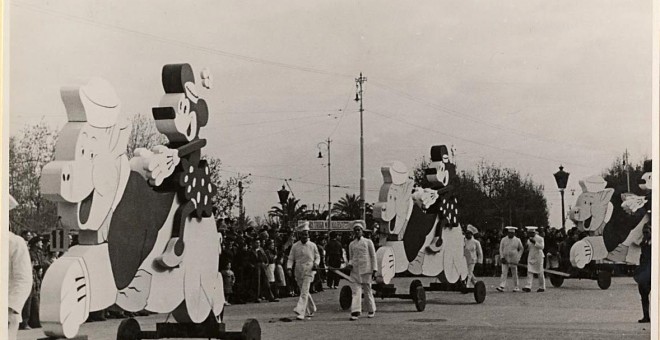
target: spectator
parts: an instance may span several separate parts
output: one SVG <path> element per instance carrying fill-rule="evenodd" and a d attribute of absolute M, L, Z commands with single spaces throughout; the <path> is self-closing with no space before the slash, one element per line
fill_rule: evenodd
<path fill-rule="evenodd" d="M 320 236 L 317 240 L 316 246 L 317 246 L 320 257 L 320 268 L 325 268 L 325 255 L 326 257 L 325 246 L 326 240 L 324 236 Z M 324 291 L 323 287 L 323 283 L 325 279 L 325 271 L 321 270 L 316 272 L 313 287 L 313 293 L 320 292 Z"/>
<path fill-rule="evenodd" d="M 343 261 L 343 248 L 341 243 L 337 237 L 337 233 L 333 231 L 334 232 L 330 232 L 330 240 L 326 246 L 326 250 L 327 266 L 334 268 L 340 268 Z M 337 289 L 340 279 L 340 277 L 332 271 L 327 272 L 327 284 L 330 289 Z"/>
<path fill-rule="evenodd" d="M 236 279 L 234 272 L 231 269 L 231 261 L 225 263 L 224 268 L 220 271 L 223 278 L 223 285 L 225 297 L 226 300 L 225 305 L 229 305 L 237 300 L 236 299 L 233 293 L 233 287 L 235 283 Z"/>
<path fill-rule="evenodd" d="M 41 283 L 43 276 L 43 268 L 46 267 L 46 257 L 42 250 L 43 246 L 43 242 L 40 236 L 35 236 L 30 238 L 28 245 L 30 250 L 29 251 L 30 256 L 33 269 L 33 286 L 32 291 L 26 303 L 28 314 L 23 316 L 23 323 L 27 325 L 24 329 L 31 328 L 40 328 L 39 312 L 40 294 Z"/>

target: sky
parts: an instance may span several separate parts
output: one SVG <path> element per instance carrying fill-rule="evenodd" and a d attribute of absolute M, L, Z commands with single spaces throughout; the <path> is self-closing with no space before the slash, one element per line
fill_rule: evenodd
<path fill-rule="evenodd" d="M 162 64 L 189 62 L 197 72 L 208 66 L 214 77 L 214 87 L 203 94 L 210 108 L 210 121 L 200 134 L 209 141 L 203 152 L 223 160 L 223 175 L 249 174 L 252 182 L 244 197 L 247 215 L 262 216 L 279 201 L 276 192 L 287 178 L 291 191 L 302 203 L 327 206 L 327 158 L 317 159 L 318 152 L 328 153 L 319 143 L 331 138 L 331 175 L 333 203 L 346 194 L 359 193 L 360 164 L 359 147 L 360 118 L 355 97 L 355 80 L 361 72 L 367 77 L 363 93 L 366 202 L 376 202 L 382 181 L 380 166 L 395 159 L 412 167 L 423 157 L 428 158 L 432 144 L 454 145 L 458 170 L 474 171 L 481 160 L 516 169 L 544 185 L 552 226 L 561 226 L 561 199 L 552 175 L 562 164 L 570 174 L 565 206 L 573 205 L 580 191 L 577 180 L 600 173 L 627 149 L 634 163 L 651 156 L 652 8 L 650 1 L 567 0 L 439 1 L 268 1 L 151 1 L 14 0 L 9 2 L 10 52 L 10 134 L 17 135 L 25 125 L 44 121 L 59 129 L 67 120 L 58 88 L 93 75 L 105 78 L 116 88 L 125 114 L 149 114 L 163 94 L 160 79 Z"/>

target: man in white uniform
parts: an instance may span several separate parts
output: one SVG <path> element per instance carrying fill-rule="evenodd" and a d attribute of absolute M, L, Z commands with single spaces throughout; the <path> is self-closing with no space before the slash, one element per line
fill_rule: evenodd
<path fill-rule="evenodd" d="M 500 287 L 495 288 L 501 292 L 505 291 L 509 269 L 511 270 L 514 287 L 513 291 L 516 292 L 520 291 L 517 265 L 520 260 L 524 249 L 521 240 L 517 237 L 515 235 L 516 228 L 512 226 L 505 227 L 508 235 L 501 239 L 499 251 L 500 252 L 502 271 Z"/>
<path fill-rule="evenodd" d="M 12 340 L 16 339 L 19 323 L 22 321 L 21 312 L 26 301 L 32 290 L 33 283 L 32 266 L 28 248 L 24 239 L 10 231 L 8 235 L 9 258 L 8 263 L 8 339 Z M 9 211 L 18 205 L 14 198 L 9 195 Z"/>
<path fill-rule="evenodd" d="M 475 227 L 469 224 L 465 232 L 464 251 L 468 268 L 468 278 L 467 287 L 471 288 L 477 281 L 474 274 L 474 268 L 477 263 L 482 264 L 483 262 L 483 255 L 482 248 L 480 242 L 473 237 L 473 235 L 478 233 L 478 229 Z"/>
<path fill-rule="evenodd" d="M 320 262 L 320 256 L 316 244 L 309 240 L 309 222 L 305 222 L 299 229 L 298 233 L 299 241 L 293 244 L 288 258 L 287 269 L 289 276 L 292 276 L 291 269 L 295 265 L 295 278 L 300 290 L 300 297 L 294 311 L 297 315 L 297 319 L 303 320 L 307 317 L 312 317 L 317 309 L 312 297 L 309 292 L 310 286 L 314 278 L 315 272 Z"/>
<path fill-rule="evenodd" d="M 353 228 L 355 239 L 349 244 L 349 256 L 348 267 L 351 272 L 352 284 L 352 295 L 351 314 L 350 321 L 356 321 L 362 312 L 362 297 L 363 291 L 365 296 L 367 304 L 368 317 L 372 319 L 375 315 L 376 307 L 371 286 L 372 280 L 376 273 L 377 264 L 376 259 L 375 248 L 372 241 L 363 237 L 364 227 L 363 223 L 359 221 L 354 223 Z"/>
<path fill-rule="evenodd" d="M 544 292 L 546 287 L 545 286 L 544 269 L 543 271 L 544 263 L 544 255 L 543 251 L 544 247 L 544 238 L 537 234 L 537 227 L 533 226 L 526 227 L 529 236 L 527 243 L 528 251 L 528 259 L 527 264 L 528 268 L 527 283 L 523 289 L 524 292 L 531 292 L 533 278 L 535 273 L 538 275 L 540 287 L 538 288 L 537 292 Z"/>

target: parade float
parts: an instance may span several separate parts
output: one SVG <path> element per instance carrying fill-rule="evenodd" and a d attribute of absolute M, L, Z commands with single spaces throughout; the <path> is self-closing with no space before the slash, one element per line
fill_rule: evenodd
<path fill-rule="evenodd" d="M 142 331 L 138 322 L 131 317 L 119 325 L 117 339 L 128 339 L 184 337 L 260 339 L 259 322 L 251 319 L 246 321 L 241 332 L 227 332 L 222 322 L 224 299 L 222 276 L 217 270 L 222 241 L 212 216 L 211 196 L 217 191 L 210 179 L 208 165 L 201 158 L 201 150 L 207 141 L 200 137 L 200 130 L 208 123 L 209 111 L 201 91 L 212 86 L 209 70 L 203 71 L 197 82 L 190 64 L 167 64 L 162 69 L 162 85 L 165 93 L 158 106 L 152 110 L 157 129 L 167 137 L 169 143 L 150 149 L 135 149 L 133 158 L 129 160 L 126 153 L 131 127 L 129 121 L 122 113 L 119 99 L 111 85 L 105 79 L 93 78 L 82 84 L 62 88 L 60 93 L 69 119 L 60 132 L 55 149 L 54 160 L 44 167 L 40 181 L 41 191 L 47 199 L 57 202 L 59 216 L 65 229 L 78 231 L 79 244 L 71 247 L 51 265 L 44 278 L 41 290 L 41 322 L 45 334 L 50 338 L 87 339 L 78 335 L 80 325 L 86 321 L 90 313 L 111 307 L 133 312 L 144 310 L 157 313 L 170 313 L 175 322 L 157 324 L 156 331 Z"/>
<path fill-rule="evenodd" d="M 374 217 L 379 222 L 380 247 L 377 251 L 378 276 L 377 281 L 373 286 L 377 297 L 388 298 L 411 299 L 414 303 L 417 311 L 424 311 L 426 303 L 426 291 L 455 291 L 465 293 L 473 293 L 476 303 L 482 303 L 486 296 L 486 288 L 483 282 L 478 280 L 472 288 L 468 284 L 468 269 L 464 252 L 464 236 L 459 217 L 458 202 L 453 189 L 456 179 L 455 165 L 451 162 L 446 145 L 436 145 L 431 148 L 431 162 L 424 171 L 429 187 L 424 188 L 416 187 L 406 165 L 397 161 L 388 163 L 381 167 L 383 182 L 379 195 L 379 199 L 374 208 Z M 424 287 L 420 280 L 416 279 L 411 282 L 408 293 L 397 295 L 395 286 L 391 281 L 398 275 L 432 277 L 436 278 L 438 282 L 432 282 L 429 287 Z M 343 309 L 350 309 L 351 291 L 350 286 L 343 286 L 340 295 L 340 303 Z"/>
<path fill-rule="evenodd" d="M 570 249 L 569 261 L 559 261 L 559 267 L 551 268 L 569 275 L 550 275 L 550 280 L 553 286 L 560 287 L 563 283 L 565 278 L 589 279 L 596 280 L 598 285 L 602 289 L 609 288 L 615 266 L 638 266 L 640 257 L 643 225 L 651 222 L 651 185 L 652 164 L 651 160 L 646 160 L 643 169 L 644 173 L 638 181 L 639 188 L 644 192 L 644 196 L 636 195 L 629 192 L 616 195 L 614 188 L 607 188 L 607 182 L 600 176 L 591 176 L 579 182 L 582 192 L 578 197 L 574 206 L 570 212 L 570 218 L 575 224 L 581 239 L 574 243 Z M 613 218 L 618 215 L 627 214 L 630 218 Z"/>

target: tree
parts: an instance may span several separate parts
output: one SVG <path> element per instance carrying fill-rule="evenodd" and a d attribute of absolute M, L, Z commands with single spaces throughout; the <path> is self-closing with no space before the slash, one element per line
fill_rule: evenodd
<path fill-rule="evenodd" d="M 341 219 L 346 220 L 356 220 L 361 219 L 361 215 L 360 196 L 355 194 L 350 194 L 346 193 L 344 197 L 340 198 L 338 202 L 333 204 L 332 210 L 333 218 L 336 217 L 337 220 Z"/>
<path fill-rule="evenodd" d="M 167 144 L 168 141 L 166 137 L 157 130 L 154 120 L 138 113 L 131 117 L 131 134 L 128 143 L 126 153 L 129 159 L 133 157 L 133 153 L 136 148 L 145 148 L 149 150 L 155 146 Z"/>
<path fill-rule="evenodd" d="M 548 224 L 547 203 L 543 194 L 543 186 L 535 183 L 529 175 L 522 176 L 517 170 L 486 163 L 482 161 L 478 166 L 476 172 L 462 171 L 457 176 L 454 187 L 454 193 L 457 197 L 459 202 L 459 214 L 462 224 L 473 224 L 484 229 L 493 228 L 500 228 L 506 225 L 520 226 L 531 225 L 543 226 Z M 423 158 L 413 171 L 416 184 L 423 187 L 428 186 L 423 170 L 429 163 Z"/>
<path fill-rule="evenodd" d="M 626 164 L 625 159 L 625 153 L 621 156 L 616 158 L 612 163 L 610 167 L 604 170 L 601 174 L 608 184 L 607 186 L 614 189 L 618 192 L 628 192 L 628 177 L 630 180 L 630 192 L 640 195 L 644 195 L 644 194 L 637 184 L 637 180 L 643 175 L 643 164 L 647 159 L 646 157 L 637 164 Z M 628 169 L 629 177 L 626 171 Z"/>
<path fill-rule="evenodd" d="M 42 197 L 39 184 L 42 168 L 53 159 L 57 133 L 54 129 L 50 128 L 45 122 L 41 121 L 35 125 L 30 125 L 24 128 L 19 136 L 11 136 L 9 140 L 9 192 L 17 200 L 20 205 L 11 211 L 9 216 L 12 227 L 17 234 L 23 230 L 29 230 L 39 232 L 44 232 L 54 227 L 57 221 L 57 209 L 56 204 L 47 200 Z"/>
<path fill-rule="evenodd" d="M 270 216 L 278 218 L 281 222 L 285 221 L 289 224 L 296 221 L 304 219 L 307 215 L 307 206 L 304 204 L 299 205 L 299 200 L 294 197 L 289 197 L 285 203 L 280 202 L 280 206 L 272 206 L 268 214 Z"/>
<path fill-rule="evenodd" d="M 223 179 L 221 174 L 222 168 L 222 163 L 220 159 L 213 157 L 204 156 L 208 163 L 212 182 L 217 188 L 217 193 L 212 199 L 214 209 L 220 217 L 236 222 L 235 218 L 234 209 L 238 207 L 239 201 L 238 188 L 239 182 L 242 182 L 244 191 L 248 189 L 252 182 L 248 177 L 250 176 L 238 173 L 234 176 Z M 244 216 L 240 211 L 237 217 Z"/>

